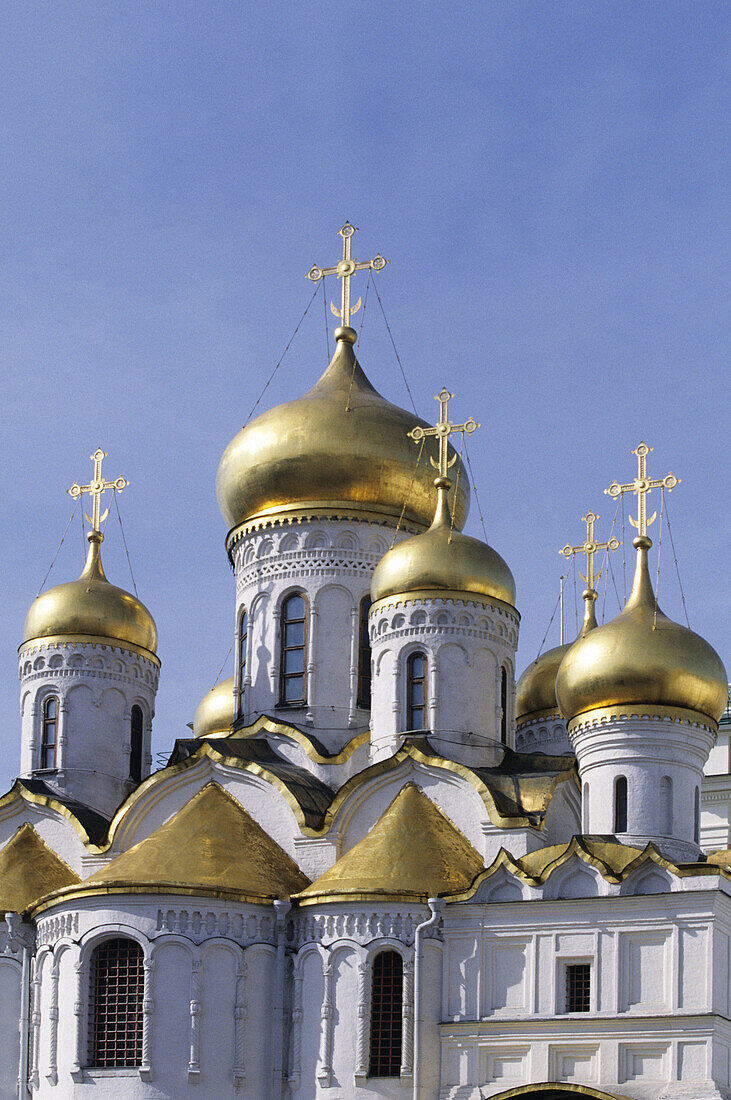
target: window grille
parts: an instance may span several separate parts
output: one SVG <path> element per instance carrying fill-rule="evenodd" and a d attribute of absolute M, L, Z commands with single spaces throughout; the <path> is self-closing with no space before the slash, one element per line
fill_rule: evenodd
<path fill-rule="evenodd" d="M 358 689 L 357 706 L 370 710 L 371 704 L 371 650 L 368 626 L 368 615 L 371 605 L 371 599 L 367 596 L 362 599 L 360 604 L 359 633 Z"/>
<path fill-rule="evenodd" d="M 627 809 L 627 780 L 625 776 L 620 776 L 615 779 L 614 806 L 614 833 L 623 833 L 627 832 L 627 820 L 628 816 Z"/>
<path fill-rule="evenodd" d="M 402 1007 L 403 985 L 403 961 L 398 951 L 381 951 L 376 955 L 373 964 L 370 1031 L 369 1075 L 376 1077 L 392 1077 L 400 1075 L 402 1048 Z"/>
<path fill-rule="evenodd" d="M 508 687 L 508 677 L 506 668 L 503 666 L 501 670 L 501 684 L 500 688 L 501 696 L 501 716 L 500 737 L 502 745 L 507 745 L 508 737 L 508 716 L 507 709 Z"/>
<path fill-rule="evenodd" d="M 589 963 L 566 965 L 566 1012 L 590 1012 L 590 987 L 591 967 Z"/>
<path fill-rule="evenodd" d="M 427 666 L 425 653 L 415 652 L 410 655 L 407 662 L 407 730 L 423 730 L 426 726 L 426 684 Z"/>
<path fill-rule="evenodd" d="M 130 762 L 129 771 L 130 779 L 138 783 L 142 781 L 143 751 L 143 711 L 137 704 L 131 708 L 130 721 L 131 732 L 130 737 Z"/>
<path fill-rule="evenodd" d="M 305 687 L 306 643 L 306 605 L 304 597 L 299 594 L 293 594 L 284 603 L 282 611 L 281 662 L 280 685 L 280 703 L 284 705 L 300 704 L 306 702 Z"/>
<path fill-rule="evenodd" d="M 246 676 L 247 662 L 248 632 L 248 616 L 245 608 L 241 614 L 239 625 L 239 678 L 238 682 L 239 690 L 239 708 L 240 714 L 244 709 L 244 692 Z"/>
<path fill-rule="evenodd" d="M 42 718 L 42 730 L 40 760 L 40 767 L 44 769 L 54 768 L 56 764 L 56 750 L 58 719 L 58 698 L 52 695 L 46 697 L 43 703 Z"/>
<path fill-rule="evenodd" d="M 140 1066 L 142 1056 L 142 1008 L 144 988 L 143 953 L 139 944 L 127 938 L 120 937 L 104 941 L 93 951 L 91 962 L 89 1016 L 90 1027 L 89 1046 L 89 1065 L 96 1068 L 119 1068 Z"/>

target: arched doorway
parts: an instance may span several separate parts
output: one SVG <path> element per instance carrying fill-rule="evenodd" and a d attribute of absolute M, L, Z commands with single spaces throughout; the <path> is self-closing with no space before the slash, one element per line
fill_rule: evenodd
<path fill-rule="evenodd" d="M 490 1096 L 488 1100 L 569 1100 L 573 1097 L 577 1100 L 585 1100 L 589 1098 L 593 1100 L 627 1100 L 627 1098 L 616 1094 L 610 1094 L 594 1089 L 589 1086 L 550 1082 L 543 1082 L 513 1088 Z"/>

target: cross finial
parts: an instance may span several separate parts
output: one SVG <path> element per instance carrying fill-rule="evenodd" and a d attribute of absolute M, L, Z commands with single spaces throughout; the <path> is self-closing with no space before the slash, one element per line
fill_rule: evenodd
<path fill-rule="evenodd" d="M 631 453 L 637 456 L 638 464 L 638 471 L 636 479 L 632 483 L 620 484 L 615 480 L 604 492 L 615 499 L 625 492 L 633 492 L 637 494 L 638 500 L 638 517 L 636 521 L 630 516 L 629 521 L 637 530 L 639 536 L 645 537 L 647 533 L 647 527 L 653 523 L 656 517 L 656 511 L 647 519 L 647 494 L 654 488 L 666 488 L 669 492 L 681 481 L 671 471 L 664 478 L 656 479 L 647 478 L 647 455 L 653 449 L 642 441 Z"/>
<path fill-rule="evenodd" d="M 341 309 L 339 309 L 331 302 L 330 307 L 333 314 L 341 319 L 341 325 L 349 329 L 351 316 L 359 310 L 361 305 L 361 298 L 351 307 L 351 296 L 350 279 L 357 271 L 371 269 L 375 271 L 381 271 L 388 261 L 379 254 L 372 260 L 361 262 L 351 256 L 351 238 L 358 229 L 347 221 L 337 233 L 343 238 L 343 259 L 335 266 L 323 269 L 315 265 L 308 271 L 307 278 L 316 283 L 325 276 L 333 274 L 342 279 Z"/>
<path fill-rule="evenodd" d="M 418 425 L 407 434 L 417 443 L 426 437 L 437 436 L 439 443 L 439 458 L 437 463 L 430 456 L 430 461 L 433 467 L 438 470 L 439 478 L 447 478 L 448 470 L 456 461 L 456 455 L 448 461 L 448 444 L 449 436 L 456 432 L 472 434 L 480 425 L 471 417 L 462 424 L 454 424 L 448 420 L 448 408 L 449 400 L 455 396 L 444 387 L 435 398 L 440 404 L 440 417 L 438 422 L 434 427 L 425 429 Z"/>
<path fill-rule="evenodd" d="M 600 550 L 614 551 L 619 548 L 620 544 L 619 540 L 613 536 L 607 542 L 599 542 L 595 539 L 594 530 L 595 522 L 599 517 L 590 510 L 582 520 L 586 525 L 586 537 L 584 543 L 578 546 L 572 546 L 568 544 L 559 552 L 567 559 L 579 553 L 585 554 L 587 563 L 586 568 L 586 575 L 579 573 L 591 591 L 595 589 L 595 584 L 601 577 L 602 569 L 595 573 L 594 560 L 596 552 Z"/>
<path fill-rule="evenodd" d="M 102 462 L 107 455 L 101 448 L 97 448 L 91 458 L 94 463 L 94 473 L 92 481 L 86 485 L 75 483 L 69 488 L 68 493 L 75 499 L 85 492 L 92 495 L 92 517 L 85 513 L 86 519 L 92 524 L 92 530 L 90 534 L 101 534 L 100 526 L 109 513 L 109 508 L 101 515 L 101 497 L 104 492 L 111 489 L 121 491 L 130 484 L 123 476 L 110 481 L 104 481 L 102 474 Z"/>

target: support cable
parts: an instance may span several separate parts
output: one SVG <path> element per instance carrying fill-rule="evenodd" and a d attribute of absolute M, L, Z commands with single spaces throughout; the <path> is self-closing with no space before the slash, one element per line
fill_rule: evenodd
<path fill-rule="evenodd" d="M 624 603 L 626 606 L 627 598 L 627 584 L 626 561 L 626 533 L 625 520 L 624 497 L 624 493 L 620 493 L 620 499 L 622 514 L 622 547 L 623 581 Z"/>
<path fill-rule="evenodd" d="M 556 599 L 550 619 L 534 661 L 538 660 L 541 655 L 559 606 L 561 598 L 561 594 L 560 592 Z"/>
<path fill-rule="evenodd" d="M 371 283 L 372 273 L 370 268 L 364 297 L 363 306 L 363 310 L 361 318 L 361 324 L 356 341 L 354 352 L 353 363 L 349 388 L 345 411 L 346 415 L 350 410 L 350 403 L 357 361 L 356 355 L 363 329 L 365 318 L 368 296 L 368 289 Z"/>
<path fill-rule="evenodd" d="M 249 422 L 279 368 L 291 345 L 314 300 L 319 288 L 316 286 L 312 295 L 283 352 L 267 380 L 259 396 L 252 407 L 246 419 L 244 426 Z"/>
<path fill-rule="evenodd" d="M 325 286 L 324 279 L 321 280 L 323 295 L 324 317 L 325 326 L 327 361 L 328 365 L 331 359 L 329 339 L 329 322 L 327 306 L 327 297 L 325 291 Z"/>
<path fill-rule="evenodd" d="M 666 519 L 674 560 L 681 596 L 682 603 L 687 625 L 690 630 L 690 625 L 679 567 L 672 531 L 669 510 L 666 503 Z M 665 487 L 661 486 L 663 497 L 665 496 Z"/>
<path fill-rule="evenodd" d="M 464 451 L 469 471 L 472 486 L 474 490 L 476 504 L 485 542 L 488 543 L 485 524 L 478 493 L 476 480 L 473 472 L 467 440 L 464 433 L 462 433 L 464 445 Z"/>
<path fill-rule="evenodd" d="M 466 432 L 461 432 L 461 442 L 459 460 L 459 464 L 457 468 L 457 474 L 455 486 L 454 501 L 454 506 L 451 510 L 450 519 L 450 530 L 448 540 L 451 544 L 454 526 L 454 515 L 458 494 L 459 481 L 462 465 L 462 454 L 464 446 L 464 441 Z"/>
<path fill-rule="evenodd" d="M 81 497 L 79 497 L 75 503 L 63 534 L 36 596 L 36 600 L 40 595 L 44 588 L 47 580 L 56 561 L 75 514 L 76 510 L 80 503 Z"/>
<path fill-rule="evenodd" d="M 391 543 L 390 550 L 394 547 L 396 538 L 399 532 L 400 528 L 411 493 L 421 459 L 426 437 L 422 437 L 416 461 L 409 486 L 405 497 L 404 502 Z"/>
<path fill-rule="evenodd" d="M 658 553 L 657 557 L 656 578 L 654 598 L 653 631 L 656 630 L 658 607 L 659 579 L 660 571 L 660 563 L 662 542 L 663 526 L 665 496 L 664 485 L 661 489 L 661 505 L 659 521 Z"/>
<path fill-rule="evenodd" d="M 229 648 L 222 664 L 219 670 L 211 689 L 212 690 L 216 687 L 220 680 L 223 671 L 231 655 L 234 645 L 233 641 L 229 647 Z"/>
<path fill-rule="evenodd" d="M 117 498 L 117 490 L 113 488 L 113 498 L 115 505 L 119 522 L 122 539 L 135 594 L 139 599 L 130 557 L 128 549 Z"/>
<path fill-rule="evenodd" d="M 409 386 L 395 343 L 385 312 L 378 289 L 376 281 L 373 285 L 391 342 L 403 379 L 414 413 L 418 416 L 412 392 Z"/>

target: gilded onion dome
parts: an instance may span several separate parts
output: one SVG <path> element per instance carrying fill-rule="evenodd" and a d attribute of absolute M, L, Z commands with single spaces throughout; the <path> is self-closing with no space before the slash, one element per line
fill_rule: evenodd
<path fill-rule="evenodd" d="M 29 609 L 24 623 L 22 647 L 28 644 L 68 639 L 101 641 L 125 647 L 130 646 L 154 655 L 157 647 L 157 628 L 151 613 L 134 595 L 111 584 L 106 578 L 101 561 L 100 548 L 104 536 L 98 531 L 91 531 L 87 537 L 90 545 L 84 568 L 78 580 L 52 587 L 38 596 Z"/>
<path fill-rule="evenodd" d="M 574 643 L 569 642 L 552 648 L 541 654 L 525 669 L 516 686 L 516 724 L 521 725 L 533 719 L 556 717 L 561 717 L 556 695 L 556 679 L 562 660 Z M 584 591 L 583 596 L 585 603 L 585 617 L 578 638 L 583 637 L 597 626 L 594 607 L 597 597 L 596 590 L 590 588 Z"/>
<path fill-rule="evenodd" d="M 230 731 L 233 723 L 234 713 L 234 677 L 230 677 L 218 684 L 205 695 L 197 707 L 193 721 L 193 733 L 196 738 L 201 738 Z"/>
<path fill-rule="evenodd" d="M 347 326 L 336 329 L 336 351 L 326 371 L 310 391 L 294 400 L 274 408 L 255 418 L 236 435 L 224 452 L 219 465 L 216 486 L 219 507 L 231 529 L 257 518 L 320 508 L 350 514 L 362 512 L 397 519 L 401 516 L 406 523 L 428 526 L 432 512 L 432 483 L 426 446 L 420 454 L 407 434 L 417 424 L 428 427 L 425 422 L 383 398 L 370 384 L 354 354 L 355 331 Z M 455 507 L 455 526 L 462 528 L 469 506 L 469 486 L 465 471 L 460 469 Z"/>
<path fill-rule="evenodd" d="M 376 567 L 371 583 L 371 596 L 374 603 L 388 597 L 417 593 L 433 597 L 448 593 L 484 596 L 515 606 L 515 584 L 510 569 L 497 552 L 484 542 L 463 534 L 453 527 L 448 500 L 450 479 L 441 477 L 434 480 L 438 493 L 437 507 L 432 524 L 427 531 L 405 540 L 387 552 Z"/>
<path fill-rule="evenodd" d="M 642 713 L 661 714 L 680 709 L 717 722 L 724 710 L 728 693 L 726 672 L 719 656 L 702 637 L 669 619 L 657 606 L 648 570 L 648 551 L 652 544 L 646 535 L 634 539 L 637 556 L 636 570 L 631 594 L 624 609 L 611 621 L 577 640 L 567 653 L 560 666 L 556 683 L 556 694 L 562 713 L 568 721 L 592 711 L 626 706 L 641 707 Z"/>

